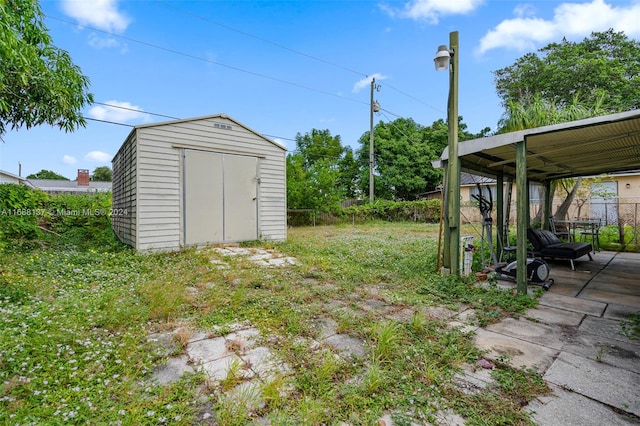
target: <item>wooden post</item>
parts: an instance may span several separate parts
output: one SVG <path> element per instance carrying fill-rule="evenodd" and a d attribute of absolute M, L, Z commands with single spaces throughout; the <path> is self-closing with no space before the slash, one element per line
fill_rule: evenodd
<path fill-rule="evenodd" d="M 516 176 L 517 210 L 517 274 L 516 278 L 518 295 L 527 295 L 527 276 L 526 272 L 527 260 L 527 229 L 529 221 L 529 207 L 528 192 L 527 169 L 526 144 L 526 139 L 517 143 L 516 150 Z"/>
<path fill-rule="evenodd" d="M 499 173 L 496 178 L 496 235 L 497 237 L 496 252 L 499 258 L 504 245 L 508 245 L 508 240 L 507 242 L 503 241 L 505 228 L 504 223 L 504 214 L 503 210 L 504 202 L 504 177 L 503 173 Z"/>

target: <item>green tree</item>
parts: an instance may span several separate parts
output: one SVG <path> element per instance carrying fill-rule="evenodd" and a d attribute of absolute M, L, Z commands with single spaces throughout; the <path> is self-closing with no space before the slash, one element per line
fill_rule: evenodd
<path fill-rule="evenodd" d="M 96 168 L 95 168 L 91 176 L 91 180 L 94 181 L 111 182 L 112 180 L 112 170 L 107 166 L 101 166 Z"/>
<path fill-rule="evenodd" d="M 330 165 L 337 164 L 344 153 L 346 149 L 342 146 L 340 136 L 332 136 L 329 130 L 322 130 L 312 129 L 310 133 L 302 135 L 299 132 L 296 136 L 296 151 L 300 153 L 304 158 L 306 167 L 312 166 L 315 162 L 327 160 Z"/>
<path fill-rule="evenodd" d="M 329 130 L 321 130 L 313 129 L 310 133 L 296 135 L 296 152 L 287 155 L 287 200 L 289 208 L 296 209 L 314 209 L 328 211 L 338 206 L 340 201 L 352 189 L 354 176 L 352 165 L 353 157 L 351 150 L 342 146 L 340 137 L 331 135 Z"/>
<path fill-rule="evenodd" d="M 548 100 L 543 99 L 539 94 L 534 94 L 531 99 L 524 102 L 520 102 L 513 100 L 508 102 L 506 111 L 500 121 L 498 133 L 510 132 L 582 119 L 600 115 L 605 113 L 601 106 L 601 99 L 596 101 L 591 107 L 580 104 L 577 95 L 573 98 L 572 103 L 563 108 Z M 552 200 L 556 191 L 564 191 L 565 199 L 553 215 L 555 219 L 562 220 L 566 217 L 570 206 L 577 194 L 583 178 L 579 177 L 575 179 L 565 179 L 551 182 L 551 188 Z M 543 209 L 540 209 L 536 220 L 540 221 Z"/>
<path fill-rule="evenodd" d="M 64 180 L 68 181 L 69 179 L 65 177 L 50 170 L 46 170 L 44 169 L 34 174 L 31 174 L 26 177 L 28 179 L 45 179 L 60 180 Z"/>
<path fill-rule="evenodd" d="M 300 153 L 295 153 L 287 155 L 286 160 L 287 192 L 287 205 L 289 209 L 296 209 L 311 208 L 310 203 L 306 201 L 310 198 L 308 181 L 309 179 L 308 173 L 304 166 L 305 159 Z"/>
<path fill-rule="evenodd" d="M 357 198 L 360 193 L 359 187 L 360 167 L 358 162 L 355 157 L 351 147 L 345 147 L 344 155 L 339 161 L 338 165 L 340 170 L 339 185 L 343 192 L 345 197 L 350 199 Z"/>
<path fill-rule="evenodd" d="M 71 131 L 86 124 L 80 109 L 93 102 L 93 96 L 88 92 L 89 80 L 73 62 L 69 54 L 55 46 L 43 22 L 44 16 L 37 1 L 33 0 L 1 0 L 0 5 L 0 83 L 0 139 L 8 128 L 17 129 L 23 126 L 29 128 L 46 123 L 67 131 Z"/>
<path fill-rule="evenodd" d="M 380 121 L 374 128 L 374 154 L 375 158 L 374 189 L 376 198 L 395 200 L 414 200 L 420 194 L 435 188 L 442 180 L 442 170 L 432 168 L 431 161 L 439 158 L 448 140 L 448 125 L 442 120 L 438 120 L 428 127 L 417 124 L 413 119 L 399 118 L 390 123 Z M 357 158 L 361 168 L 361 189 L 364 193 L 368 193 L 369 181 L 369 132 L 365 132 L 359 140 L 360 146 L 357 152 Z M 459 118 L 459 140 L 466 140 L 476 136 L 466 131 L 466 126 Z"/>
<path fill-rule="evenodd" d="M 581 42 L 571 42 L 564 39 L 559 43 L 552 43 L 534 53 L 529 53 L 518 59 L 510 66 L 494 71 L 497 93 L 507 108 L 510 102 L 518 102 L 526 105 L 535 102 L 536 97 L 564 109 L 574 104 L 577 95 L 581 104 L 588 108 L 598 105 L 606 112 L 613 112 L 633 109 L 640 107 L 640 42 L 628 39 L 623 32 L 615 32 L 611 29 L 604 32 L 594 32 Z"/>

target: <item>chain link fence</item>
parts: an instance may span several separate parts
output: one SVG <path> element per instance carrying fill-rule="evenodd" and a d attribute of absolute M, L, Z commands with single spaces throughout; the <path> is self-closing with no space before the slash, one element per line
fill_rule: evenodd
<path fill-rule="evenodd" d="M 437 223 L 440 219 L 440 203 L 438 199 L 434 201 L 394 202 L 347 207 L 333 213 L 310 209 L 291 209 L 287 211 L 288 225 L 293 227 L 298 226 L 314 226 L 331 225 L 347 223 L 354 224 L 378 220 L 394 222 L 401 222 L 406 221 L 428 223 Z"/>

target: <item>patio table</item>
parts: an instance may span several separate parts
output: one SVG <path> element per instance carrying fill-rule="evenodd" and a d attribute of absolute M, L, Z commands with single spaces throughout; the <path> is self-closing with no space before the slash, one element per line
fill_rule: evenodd
<path fill-rule="evenodd" d="M 576 236 L 577 230 L 580 230 L 581 235 L 590 237 L 594 253 L 600 250 L 599 245 L 599 230 L 601 222 L 600 219 L 583 219 L 579 220 L 556 220 L 556 224 L 562 224 L 566 226 L 569 232 L 569 241 L 576 241 Z"/>

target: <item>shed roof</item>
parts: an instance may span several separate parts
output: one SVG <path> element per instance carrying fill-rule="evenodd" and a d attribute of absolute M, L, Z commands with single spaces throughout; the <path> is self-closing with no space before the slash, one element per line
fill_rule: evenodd
<path fill-rule="evenodd" d="M 550 180 L 581 176 L 591 176 L 605 173 L 637 170 L 640 165 L 640 109 L 626 112 L 591 118 L 471 140 L 459 143 L 458 151 L 462 170 L 494 177 L 501 173 L 514 178 L 516 169 L 516 143 L 526 140 L 527 156 L 527 175 L 530 180 L 543 182 Z M 448 160 L 448 148 L 442 153 L 441 160 Z"/>
<path fill-rule="evenodd" d="M 184 119 L 179 119 L 167 121 L 152 123 L 137 125 L 132 129 L 132 133 L 139 129 L 183 123 L 202 120 L 221 118 L 231 121 L 235 124 L 271 143 L 286 152 L 286 147 L 260 133 L 250 128 L 226 114 L 219 113 L 221 114 L 216 114 L 203 116 Z"/>

